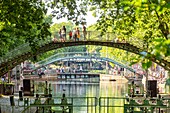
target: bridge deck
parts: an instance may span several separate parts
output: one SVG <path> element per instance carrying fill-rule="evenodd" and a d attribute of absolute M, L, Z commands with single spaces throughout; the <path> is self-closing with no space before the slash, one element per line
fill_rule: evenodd
<path fill-rule="evenodd" d="M 99 76 L 100 74 L 87 73 L 59 73 L 58 75 L 57 73 L 57 77 L 59 75 L 77 75 L 81 76 L 86 75 L 95 76 Z"/>

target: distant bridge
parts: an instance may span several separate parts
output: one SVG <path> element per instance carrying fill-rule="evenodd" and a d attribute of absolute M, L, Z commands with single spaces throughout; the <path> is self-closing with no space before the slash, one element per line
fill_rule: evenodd
<path fill-rule="evenodd" d="M 111 62 L 113 63 L 120 66 L 121 67 L 125 68 L 132 72 L 136 72 L 132 67 L 127 64 L 129 63 L 124 64 L 126 63 L 123 61 L 119 61 L 118 59 L 118 62 L 116 57 L 108 58 L 104 57 L 100 57 L 100 54 L 96 54 L 94 53 L 92 54 L 84 52 L 67 52 L 65 53 L 57 54 L 50 57 L 41 61 L 36 63 L 36 65 L 37 65 L 39 66 L 34 69 L 35 70 L 42 67 L 57 61 L 66 61 L 64 60 L 71 61 L 75 61 L 79 60 L 84 61 L 100 61 L 98 62 L 105 61 Z"/>

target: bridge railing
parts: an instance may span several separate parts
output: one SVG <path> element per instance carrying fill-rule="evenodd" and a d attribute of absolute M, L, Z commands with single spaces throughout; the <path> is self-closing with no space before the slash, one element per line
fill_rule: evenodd
<path fill-rule="evenodd" d="M 131 66 L 129 66 L 129 63 L 124 61 L 120 60 L 114 56 L 108 57 L 109 58 L 101 57 L 101 54 L 103 53 L 95 53 L 79 52 L 65 52 L 67 53 L 56 54 L 48 58 L 36 63 L 36 65 L 35 69 L 39 69 L 38 68 L 46 65 L 55 61 L 61 60 L 61 61 L 65 59 L 70 59 L 71 57 L 71 59 L 75 57 L 79 59 L 80 57 L 80 59 L 83 58 L 83 57 L 88 59 L 91 58 L 91 60 L 96 59 L 100 59 L 106 61 L 110 59 L 110 60 L 113 59 L 115 60 L 111 60 L 117 62 L 116 64 L 123 65 L 129 69 L 133 70 Z"/>
<path fill-rule="evenodd" d="M 85 52 L 66 52 L 64 53 L 56 54 L 50 57 L 36 63 L 38 65 L 40 65 L 55 59 L 63 57 L 67 57 L 76 56 L 74 57 L 79 56 L 93 56 L 94 54 Z M 99 56 L 101 55 L 98 53 L 97 53 L 94 55 Z"/>
<path fill-rule="evenodd" d="M 20 55 L 22 55 L 26 53 L 31 52 L 31 48 L 29 44 L 30 43 L 26 43 L 24 44 L 19 46 L 10 51 L 5 55 L 1 57 L 0 58 L 0 64 L 4 62 L 6 62 L 10 60 L 11 59 L 15 58 Z M 52 38 L 50 37 L 48 37 L 44 40 L 34 40 L 38 42 L 37 45 L 38 46 L 42 46 L 51 42 L 52 40 Z"/>
<path fill-rule="evenodd" d="M 105 41 L 119 43 L 129 43 L 138 47 L 143 48 L 143 40 L 136 38 L 126 39 L 122 38 L 118 38 L 118 36 L 113 33 L 109 32 L 111 33 L 106 33 L 102 35 L 101 36 L 101 32 L 97 31 L 87 31 L 86 35 L 85 36 L 83 32 L 80 32 L 80 36 L 79 41 L 98 41 L 102 42 Z M 24 54 L 28 52 L 31 52 L 31 48 L 29 44 L 30 43 L 26 43 L 24 44 L 19 46 L 15 48 L 13 49 L 15 50 L 10 51 L 5 55 L 1 57 L 0 58 L 0 63 L 6 62 L 13 58 L 15 58 L 20 55 Z M 33 41 L 37 42 L 37 46 L 39 46 L 40 47 L 53 41 L 62 42 L 63 42 L 63 41 L 60 37 L 59 34 L 54 37 L 48 37 L 44 40 L 40 40 L 36 39 Z M 64 41 L 67 42 L 75 41 L 76 40 L 72 37 L 70 41 L 69 37 L 69 33 L 66 34 L 66 39 Z"/>
<path fill-rule="evenodd" d="M 41 65 L 42 65 L 46 63 L 54 60 L 55 59 L 63 57 L 61 56 L 66 57 L 73 57 L 76 56 L 74 57 L 82 56 L 84 57 L 87 56 L 91 57 L 89 56 L 94 57 L 101 57 L 102 53 L 95 53 L 81 52 L 66 52 L 64 53 L 56 54 L 43 60 L 36 63 L 38 65 L 36 66 Z M 108 58 L 114 59 L 119 62 L 124 64 L 128 65 L 130 64 L 126 61 L 121 60 L 114 56 L 110 56 L 110 58 L 108 55 Z"/>

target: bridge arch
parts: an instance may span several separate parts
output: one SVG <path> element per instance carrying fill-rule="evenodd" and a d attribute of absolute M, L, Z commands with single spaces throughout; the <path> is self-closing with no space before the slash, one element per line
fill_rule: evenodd
<path fill-rule="evenodd" d="M 47 65 L 57 61 L 61 61 L 71 59 L 77 60 L 80 59 L 87 59 L 99 61 L 108 61 L 120 66 L 127 69 L 128 70 L 132 72 L 136 72 L 135 73 L 137 72 L 131 67 L 125 64 L 119 62 L 110 58 L 96 56 L 92 56 L 88 55 L 89 56 L 85 55 L 87 56 L 70 56 L 62 58 L 56 58 L 43 63 L 39 63 L 41 64 L 36 68 L 34 70 L 38 69 L 39 68 Z"/>
<path fill-rule="evenodd" d="M 111 47 L 120 49 L 133 53 L 143 56 L 146 56 L 142 53 L 144 52 L 143 48 L 138 48 L 138 47 L 133 45 L 129 43 L 122 43 L 120 42 L 116 43 L 118 42 L 105 41 L 101 42 L 103 41 L 78 41 L 74 42 L 52 42 L 41 47 L 37 49 L 37 52 L 31 56 L 37 55 L 51 50 L 52 50 L 65 47 L 77 46 L 84 45 L 97 45 Z M 150 60 L 156 63 L 161 66 L 167 70 L 170 70 L 170 62 L 166 61 L 168 60 L 161 59 L 157 59 L 156 56 L 152 55 L 151 54 L 146 52 L 146 53 L 151 55 L 147 55 L 151 57 L 146 57 Z"/>
<path fill-rule="evenodd" d="M 125 42 L 116 42 L 112 40 L 108 40 L 104 39 L 104 40 L 100 38 L 101 39 L 89 39 L 77 41 L 73 41 L 59 42 L 55 42 L 51 40 L 43 44 L 38 47 L 36 52 L 34 53 L 31 52 L 31 50 L 26 51 L 26 49 L 30 48 L 29 45 L 25 47 L 25 52 L 15 56 L 16 57 L 10 58 L 12 59 L 7 59 L 7 61 L 1 63 L 0 66 L 0 76 L 1 76 L 6 73 L 10 70 L 14 68 L 15 66 L 28 59 L 32 57 L 48 51 L 60 48 L 73 46 L 86 45 L 98 45 L 112 47 L 120 49 L 127 51 L 144 56 L 142 53 L 144 50 L 144 48 L 140 48 L 131 44 L 130 40 Z M 148 56 L 147 58 L 161 66 L 167 70 L 170 70 L 170 62 L 166 60 L 162 59 L 157 59 L 156 56 L 150 54 L 151 53 L 146 53 L 151 55 Z M 17 48 L 16 51 L 18 51 Z M 22 48 L 23 49 L 24 51 L 24 48 Z"/>

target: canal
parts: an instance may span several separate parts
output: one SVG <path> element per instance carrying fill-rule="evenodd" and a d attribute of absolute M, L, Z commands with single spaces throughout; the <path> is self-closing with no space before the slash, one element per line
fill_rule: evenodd
<path fill-rule="evenodd" d="M 120 106 L 124 104 L 122 99 L 113 99 L 112 97 L 125 97 L 125 95 L 127 92 L 127 81 L 122 78 L 122 80 L 120 79 L 116 81 L 101 81 L 97 83 L 92 82 L 72 81 L 48 81 L 48 83 L 51 83 L 52 94 L 54 98 L 57 97 L 62 97 L 62 95 L 64 92 L 67 98 L 73 97 L 73 105 L 78 107 L 73 107 L 73 113 L 123 113 L 123 107 L 104 107 L 107 106 L 114 106 L 112 105 Z M 35 90 L 39 93 L 44 93 L 43 88 L 40 87 L 44 85 L 42 84 L 45 82 L 36 82 Z M 107 97 L 111 97 L 110 100 L 109 101 L 104 98 Z M 94 100 L 97 99 L 97 103 L 96 104 Z M 59 108 L 53 108 L 53 110 L 57 109 Z M 57 99 L 53 101 L 59 101 Z M 86 107 L 89 106 L 91 107 Z M 100 106 L 99 104 L 100 102 Z"/>

